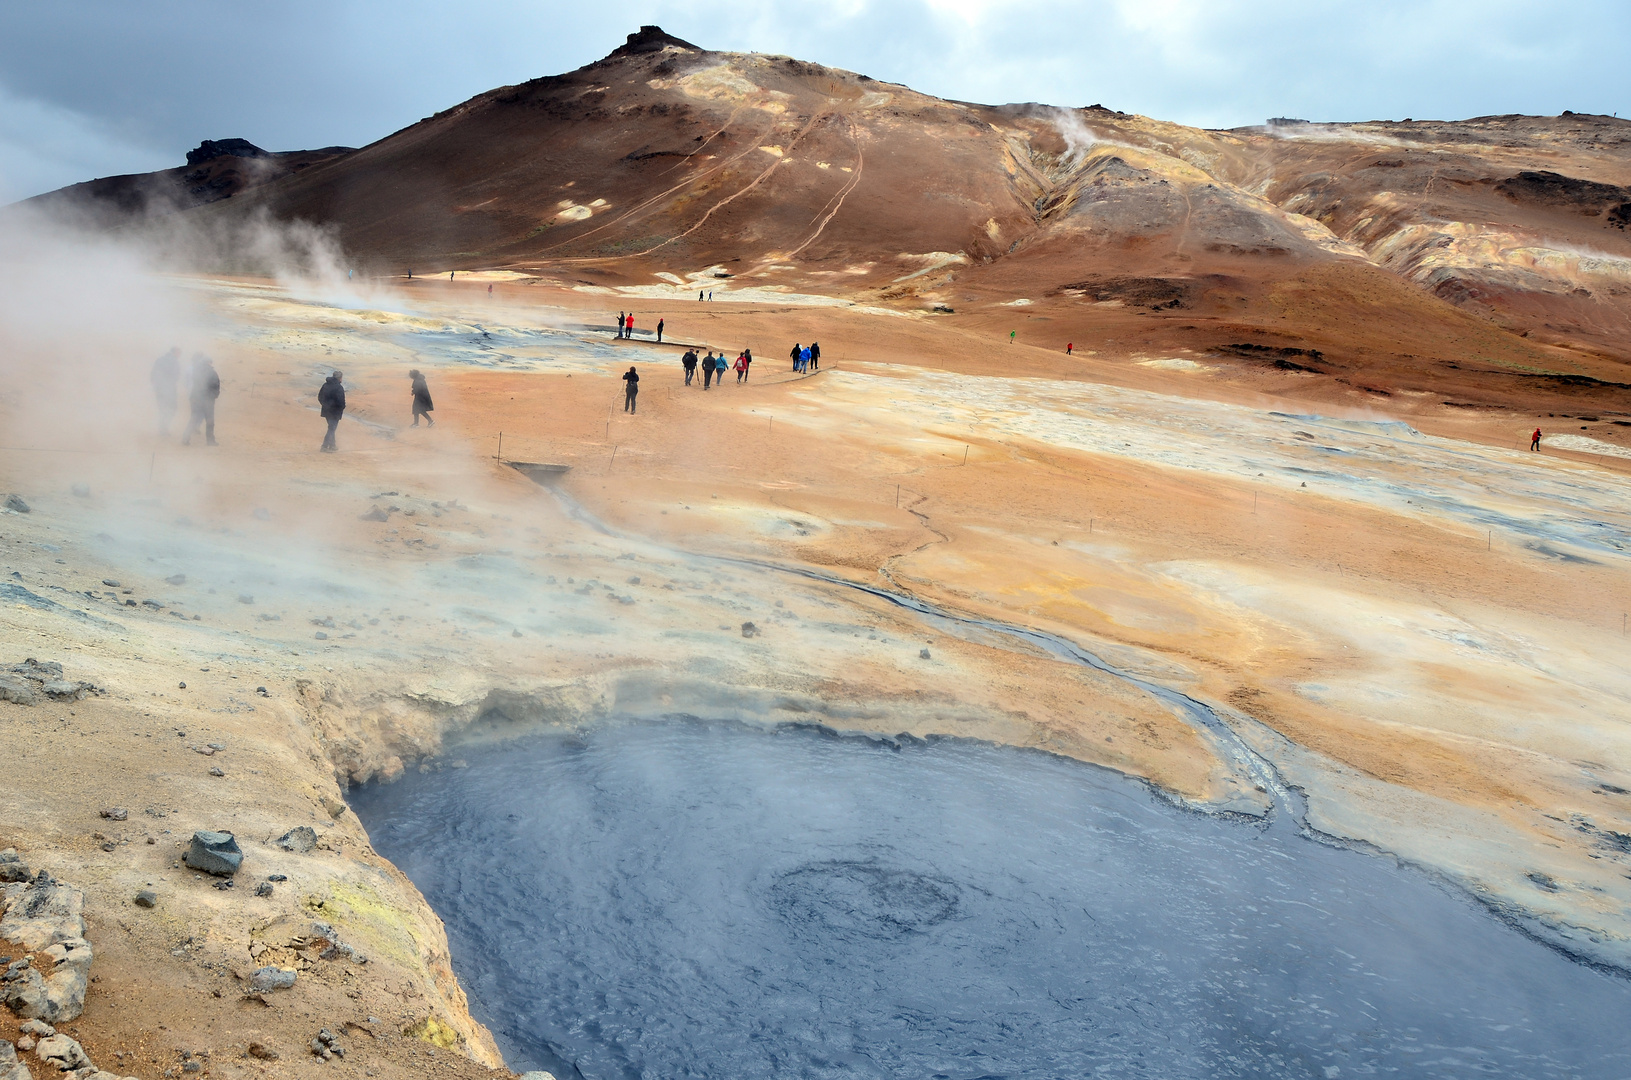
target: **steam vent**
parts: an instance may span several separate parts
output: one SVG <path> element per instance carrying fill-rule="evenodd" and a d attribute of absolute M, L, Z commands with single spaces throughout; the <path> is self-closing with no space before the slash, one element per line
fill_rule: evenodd
<path fill-rule="evenodd" d="M 287 150 L 228 81 L 198 77 L 238 119 L 178 142 L 171 169 L 86 179 L 0 208 L 0 1080 L 287 1076 L 563 1080 L 681 1077 L 1621 1078 L 1631 1074 L 1631 350 L 1631 121 L 1589 113 L 1338 123 L 1292 117 L 1217 131 L 1149 117 L 1102 71 L 1103 105 L 976 105 L 787 55 L 717 52 L 646 25 L 599 61 L 479 94 L 403 127 L 342 100 L 306 146 L 359 130 L 365 145 Z M 128 101 L 163 98 L 133 74 Z"/>

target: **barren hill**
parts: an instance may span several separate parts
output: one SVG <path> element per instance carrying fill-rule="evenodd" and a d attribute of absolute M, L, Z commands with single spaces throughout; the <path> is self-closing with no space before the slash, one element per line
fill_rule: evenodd
<path fill-rule="evenodd" d="M 669 290 L 675 298 L 700 287 L 823 295 L 952 318 L 977 331 L 1121 354 L 1175 352 L 1229 358 L 1273 385 L 1364 399 L 1414 394 L 1482 404 L 1631 411 L 1631 121 L 1578 115 L 1324 125 L 1288 120 L 1232 131 L 1202 130 L 1102 108 L 963 104 L 789 57 L 711 52 L 647 26 L 609 56 L 576 71 L 487 92 L 353 153 L 316 163 L 195 213 L 232 217 L 257 210 L 330 224 L 359 263 L 382 273 L 511 268 L 585 286 Z"/>

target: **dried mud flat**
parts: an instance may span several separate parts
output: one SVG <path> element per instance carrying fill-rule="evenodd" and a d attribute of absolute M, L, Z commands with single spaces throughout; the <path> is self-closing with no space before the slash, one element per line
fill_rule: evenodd
<path fill-rule="evenodd" d="M 1248 376 L 1183 355 L 1062 356 L 920 318 L 811 304 L 641 302 L 675 340 L 759 355 L 748 384 L 685 388 L 673 345 L 610 340 L 615 294 L 475 280 L 368 295 L 295 296 L 261 281 L 187 281 L 185 290 L 216 326 L 219 448 L 152 438 L 144 356 L 93 396 L 126 404 L 82 418 L 38 410 L 64 378 L 45 355 L 25 355 L 5 396 L 0 486 L 28 507 L 0 515 L 3 662 L 60 662 L 66 691 L 0 707 L 0 845 L 84 892 L 85 935 L 97 952 L 83 1015 L 64 1026 L 100 1067 L 118 1075 L 304 1073 L 323 1029 L 347 1052 L 321 1067 L 338 1075 L 484 1075 L 502 1063 L 455 980 L 440 922 L 343 805 L 348 784 L 460 764 L 442 748 L 450 735 L 681 714 L 978 738 L 1050 750 L 1124 771 L 1201 810 L 1268 814 L 1277 783 L 1302 792 L 1310 829 L 1413 862 L 1467 889 L 1520 928 L 1591 962 L 1631 968 L 1631 680 L 1623 665 L 1631 477 L 1615 456 L 1519 449 L 1535 419 L 1423 404 L 1368 416 L 1265 393 Z M 196 829 L 232 832 L 245 855 L 229 889 L 181 861 Z M 332 367 L 344 368 L 352 402 L 337 455 L 319 455 L 315 388 Z M 440 422 L 407 429 L 408 367 L 429 373 Z M 1111 671 L 1068 663 L 1002 625 L 1054 634 L 1105 660 Z M 795 379 L 781 356 L 812 336 L 823 342 L 822 373 Z M 552 490 L 503 465 L 498 456 L 571 466 Z M 851 584 L 913 598 L 995 627 L 929 618 Z M 621 414 L 619 374 L 632 362 L 644 373 L 638 415 Z M 1151 685 L 1205 702 L 1224 727 L 1209 730 Z M 258 990 L 256 971 L 294 971 L 293 987 Z M 0 1012 L 0 1038 L 17 1038 L 17 1019 Z"/>

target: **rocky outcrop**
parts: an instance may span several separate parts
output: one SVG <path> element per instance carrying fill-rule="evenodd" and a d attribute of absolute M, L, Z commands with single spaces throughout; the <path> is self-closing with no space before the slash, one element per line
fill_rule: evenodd
<path fill-rule="evenodd" d="M 57 1023 L 75 1019 L 82 1013 L 94 952 L 84 936 L 83 892 L 72 886 L 55 882 L 43 870 L 32 881 L 7 883 L 0 894 L 3 913 L 0 917 L 0 938 L 25 954 L 9 963 L 0 979 L 0 999 L 19 1017 Z"/>

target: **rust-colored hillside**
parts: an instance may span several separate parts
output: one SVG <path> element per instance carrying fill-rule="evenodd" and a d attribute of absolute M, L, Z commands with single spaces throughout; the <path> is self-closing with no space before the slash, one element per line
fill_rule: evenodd
<path fill-rule="evenodd" d="M 379 274 L 513 268 L 569 284 L 617 287 L 755 289 L 826 295 L 933 316 L 991 336 L 1117 354 L 1221 356 L 1266 391 L 1631 414 L 1631 121 L 1577 115 L 1325 125 L 1283 120 L 1258 128 L 1211 132 L 1108 110 L 962 104 L 788 57 L 709 52 L 648 26 L 605 59 L 573 72 L 493 90 L 352 153 L 322 161 L 192 212 L 229 218 L 256 210 L 333 225 L 350 254 Z"/>

